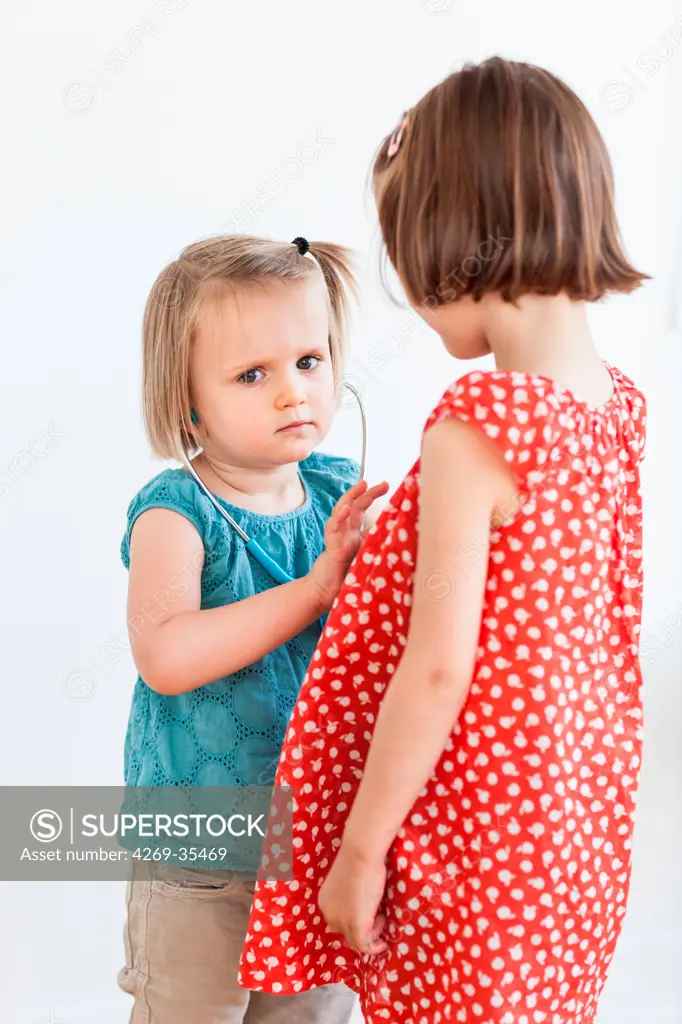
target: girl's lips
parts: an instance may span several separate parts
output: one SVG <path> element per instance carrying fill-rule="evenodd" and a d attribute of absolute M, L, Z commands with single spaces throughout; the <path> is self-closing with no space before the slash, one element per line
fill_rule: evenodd
<path fill-rule="evenodd" d="M 299 421 L 294 423 L 293 423 L 279 429 L 277 432 L 282 432 L 295 430 L 299 430 L 305 427 L 310 427 L 314 425 L 309 421 Z"/>

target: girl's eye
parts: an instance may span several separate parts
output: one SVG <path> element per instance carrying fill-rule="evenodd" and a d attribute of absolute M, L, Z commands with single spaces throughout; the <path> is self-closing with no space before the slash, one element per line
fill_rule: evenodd
<path fill-rule="evenodd" d="M 299 360 L 297 364 L 298 368 L 305 370 L 314 370 L 318 364 L 319 365 L 322 360 L 317 355 L 307 355 Z"/>
<path fill-rule="evenodd" d="M 247 384 L 251 384 L 256 383 L 260 379 L 255 375 L 262 374 L 261 370 L 255 368 L 251 368 L 244 372 L 238 379 L 239 381 Z"/>

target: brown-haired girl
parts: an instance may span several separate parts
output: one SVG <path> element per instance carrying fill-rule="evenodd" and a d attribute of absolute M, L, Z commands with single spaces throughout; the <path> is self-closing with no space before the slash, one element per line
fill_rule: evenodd
<path fill-rule="evenodd" d="M 586 305 L 614 292 L 631 292 L 645 279 L 624 256 L 616 221 L 610 160 L 594 122 L 572 90 L 544 69 L 495 58 L 452 74 L 421 99 L 380 147 L 374 166 L 374 188 L 385 249 L 412 306 L 430 323 L 454 358 L 470 359 L 493 353 L 495 370 L 469 373 L 448 388 L 426 423 L 421 456 L 367 538 L 334 605 L 292 717 L 276 781 L 292 786 L 295 798 L 294 881 L 262 883 L 257 888 L 239 979 L 249 987 L 289 994 L 341 979 L 360 991 L 367 1024 L 586 1024 L 593 1021 L 623 920 L 629 883 L 633 818 L 641 755 L 641 681 L 637 655 L 642 601 L 640 465 L 644 444 L 645 401 L 632 382 L 597 356 L 588 325 Z"/>

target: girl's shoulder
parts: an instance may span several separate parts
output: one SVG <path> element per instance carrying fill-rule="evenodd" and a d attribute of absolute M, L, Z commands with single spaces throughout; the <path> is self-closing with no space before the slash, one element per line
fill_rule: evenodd
<path fill-rule="evenodd" d="M 448 387 L 432 415 L 436 414 L 439 406 L 453 401 L 470 402 L 474 400 L 481 405 L 491 405 L 497 402 L 499 413 L 511 406 L 532 404 L 533 399 L 539 401 L 549 400 L 551 409 L 561 412 L 582 412 L 586 415 L 604 415 L 623 405 L 645 409 L 646 403 L 644 396 L 633 381 L 614 365 L 604 360 L 604 364 L 610 375 L 614 386 L 612 397 L 599 408 L 592 408 L 576 398 L 570 390 L 557 381 L 545 376 L 514 370 L 473 371 L 463 376 Z M 541 405 L 541 415 L 549 415 Z"/>
<path fill-rule="evenodd" d="M 167 468 L 154 476 L 143 485 L 130 502 L 129 508 L 134 507 L 136 503 L 145 501 L 155 497 L 162 497 L 166 496 L 183 500 L 192 492 L 192 488 L 196 488 L 196 484 L 192 476 L 182 468 Z"/>
<path fill-rule="evenodd" d="M 501 453 L 524 489 L 533 490 L 561 468 L 566 467 L 578 451 L 593 448 L 597 439 L 609 448 L 624 442 L 638 461 L 644 446 L 646 407 L 644 398 L 632 381 L 616 368 L 606 363 L 614 385 L 610 399 L 600 407 L 593 408 L 575 398 L 571 391 L 550 378 L 518 371 L 497 370 L 469 372 L 450 386 L 428 418 L 425 430 L 450 415 L 474 424 Z"/>
<path fill-rule="evenodd" d="M 171 468 L 162 471 L 149 480 L 136 494 L 128 505 L 126 529 L 121 545 L 121 555 L 124 565 L 129 569 L 130 538 L 134 524 L 142 513 L 154 508 L 163 508 L 178 512 L 193 524 L 205 543 L 215 519 L 216 513 L 211 503 L 205 496 L 191 475 L 181 468 Z"/>
<path fill-rule="evenodd" d="M 559 408 L 562 388 L 549 378 L 518 371 L 505 370 L 471 371 L 459 378 L 447 388 L 431 415 L 431 419 L 437 420 L 440 412 L 446 412 L 450 405 L 465 411 L 478 409 L 477 418 L 487 419 L 490 411 L 500 418 L 509 415 L 513 406 L 526 406 L 528 411 L 537 408 L 537 402 L 550 398 L 551 408 Z M 546 417 L 550 412 L 541 405 L 540 414 Z"/>
<path fill-rule="evenodd" d="M 644 396 L 629 377 L 613 365 L 604 362 L 613 382 L 612 395 L 601 407 L 592 407 L 575 397 L 569 389 L 549 377 L 513 370 L 473 371 L 460 378 L 447 389 L 427 421 L 427 427 L 449 414 L 455 413 L 467 418 L 508 427 L 542 425 L 554 430 L 564 429 L 577 434 L 607 423 L 611 420 L 629 418 L 643 427 L 646 416 L 646 402 Z M 497 432 L 494 426 L 487 429 L 491 436 Z"/>
<path fill-rule="evenodd" d="M 558 388 L 551 379 L 514 371 L 493 370 L 489 371 L 474 371 L 466 374 L 449 386 L 428 418 L 425 429 L 450 416 L 474 423 L 492 440 L 509 451 L 506 459 L 511 460 L 511 450 L 519 445 L 549 441 L 559 423 L 566 404 Z"/>

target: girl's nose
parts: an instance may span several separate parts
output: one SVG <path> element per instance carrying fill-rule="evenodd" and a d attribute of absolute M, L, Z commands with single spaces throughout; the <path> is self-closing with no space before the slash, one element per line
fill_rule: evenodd
<path fill-rule="evenodd" d="M 276 401 L 276 405 L 278 409 L 294 408 L 304 405 L 307 399 L 302 380 L 293 379 L 284 382 L 280 389 Z"/>

